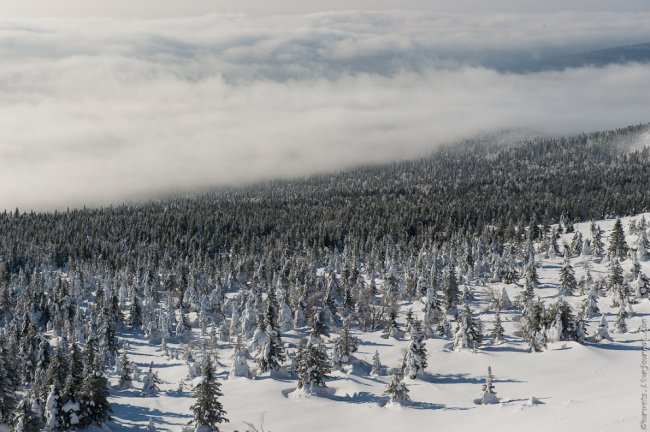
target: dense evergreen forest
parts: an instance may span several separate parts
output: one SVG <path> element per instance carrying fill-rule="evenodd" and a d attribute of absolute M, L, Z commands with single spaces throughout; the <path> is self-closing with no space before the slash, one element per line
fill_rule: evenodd
<path fill-rule="evenodd" d="M 114 272 L 139 265 L 151 268 L 170 268 L 200 262 L 223 271 L 236 269 L 249 278 L 262 261 L 271 273 L 279 270 L 290 256 L 317 257 L 334 251 L 357 255 L 374 254 L 383 259 L 386 253 L 396 249 L 408 254 L 426 245 L 439 244 L 460 233 L 480 235 L 486 227 L 492 227 L 490 234 L 500 242 L 508 242 L 523 227 L 553 224 L 563 218 L 574 222 L 642 212 L 650 207 L 649 148 L 630 149 L 647 127 L 639 125 L 623 129 L 561 138 L 538 138 L 502 145 L 497 138 L 471 141 L 443 148 L 425 159 L 352 169 L 339 173 L 289 181 L 280 181 L 134 205 L 44 213 L 6 212 L 0 216 L 0 230 L 3 279 L 7 281 L 21 271 L 28 274 L 44 265 L 53 268 L 64 268 L 73 263 L 100 263 Z"/>
<path fill-rule="evenodd" d="M 486 281 L 510 284 L 523 280 L 521 292 L 513 303 L 504 292 L 485 291 L 481 306 L 498 314 L 491 338 L 498 342 L 503 336 L 498 311 L 519 311 L 517 336 L 537 352 L 549 340 L 586 341 L 585 321 L 597 315 L 596 297 L 609 293 L 620 308 L 616 328 L 625 331 L 626 306 L 646 296 L 649 284 L 636 260 L 647 260 L 646 219 L 627 227 L 630 234 L 638 236 L 637 245 L 627 245 L 623 226 L 617 221 L 605 251 L 600 228 L 592 223 L 590 239 L 576 231 L 570 244 L 558 245 L 560 234 L 574 233 L 573 222 L 642 213 L 650 208 L 649 149 L 639 145 L 648 125 L 640 125 L 618 130 L 560 138 L 536 138 L 503 143 L 496 137 L 469 141 L 440 149 L 424 159 L 351 169 L 337 173 L 106 208 L 43 213 L 12 211 L 0 214 L 0 422 L 17 430 L 64 430 L 106 423 L 110 415 L 108 378 L 118 379 L 117 392 L 131 387 L 134 380 L 142 383 L 142 397 L 157 395 L 159 381 L 151 363 L 146 373 L 128 360 L 121 332 L 139 336 L 169 355 L 168 343 L 183 347 L 191 378 L 204 377 L 194 390 L 194 417 L 198 430 L 210 430 L 226 420 L 210 352 L 219 349 L 234 349 L 233 376 L 251 376 L 246 359 L 254 354 L 257 374 L 284 372 L 298 378 L 298 388 L 323 388 L 330 372 L 350 362 L 359 342 L 349 333 L 381 330 L 387 339 L 412 338 L 408 349 L 387 390 L 392 402 L 408 399 L 403 378 L 417 379 L 427 366 L 425 338 L 454 338 L 455 349 L 476 349 L 486 336 L 472 308 L 478 306 L 470 285 L 485 287 Z M 563 254 L 566 260 L 559 274 L 559 298 L 552 306 L 534 298 L 537 275 L 535 255 L 554 258 Z M 576 279 L 570 259 L 576 255 L 608 260 L 611 273 L 608 280 Z M 416 319 L 409 308 L 406 329 L 398 320 L 401 302 L 422 302 L 423 319 Z M 634 259 L 635 292 L 625 280 L 618 260 Z M 303 344 L 284 344 L 281 333 L 292 331 L 310 338 Z M 562 297 L 588 295 L 578 315 Z M 495 400 L 489 371 L 484 400 Z M 605 322 L 593 340 L 609 339 Z M 377 373 L 383 368 L 377 354 L 371 369 Z M 336 340 L 327 342 L 330 329 L 338 331 Z"/>

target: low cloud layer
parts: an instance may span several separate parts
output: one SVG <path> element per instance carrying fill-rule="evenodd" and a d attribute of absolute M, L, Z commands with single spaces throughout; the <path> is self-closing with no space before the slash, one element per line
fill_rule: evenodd
<path fill-rule="evenodd" d="M 568 133 L 607 128 L 648 121 L 650 76 L 649 65 L 630 64 L 524 74 L 496 72 L 486 61 L 570 53 L 605 46 L 650 41 L 649 14 L 612 14 L 486 15 L 464 17 L 401 12 L 357 13 L 257 18 L 215 15 L 198 18 L 160 21 L 105 20 L 17 20 L 0 22 L 0 54 L 4 61 L 0 73 L 0 208 L 46 209 L 110 203 L 163 192 L 323 172 L 359 164 L 414 157 L 431 151 L 436 145 L 499 129 L 514 128 L 540 133 Z"/>

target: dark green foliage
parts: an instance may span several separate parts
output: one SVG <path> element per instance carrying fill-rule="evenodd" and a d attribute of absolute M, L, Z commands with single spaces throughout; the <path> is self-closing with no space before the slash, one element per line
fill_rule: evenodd
<path fill-rule="evenodd" d="M 201 381 L 196 386 L 193 391 L 193 395 L 195 402 L 190 408 L 194 415 L 194 423 L 199 427 L 205 428 L 209 430 L 218 430 L 219 424 L 230 421 L 224 416 L 227 414 L 218 398 L 224 395 L 221 390 L 221 384 L 217 381 L 214 373 L 212 361 L 210 356 L 206 356 L 203 360 L 201 368 Z"/>
<path fill-rule="evenodd" d="M 4 367 L 0 366 L 0 424 L 10 422 L 13 414 L 13 411 L 16 405 L 17 397 L 15 384 L 13 384 L 8 376 Z"/>
<path fill-rule="evenodd" d="M 328 373 L 331 373 L 330 365 L 325 346 L 321 343 L 317 344 L 308 344 L 300 356 L 300 362 L 297 366 L 297 373 L 299 377 L 298 388 L 304 388 L 310 391 L 319 387 L 325 387 L 325 379 L 329 377 Z"/>
<path fill-rule="evenodd" d="M 623 227 L 620 218 L 615 221 L 615 223 L 610 236 L 610 242 L 608 250 L 612 256 L 615 256 L 622 260 L 626 259 L 627 253 L 629 248 L 626 242 Z"/>
<path fill-rule="evenodd" d="M 101 425 L 110 419 L 111 408 L 108 399 L 109 394 L 108 381 L 104 375 L 102 370 L 92 369 L 86 369 L 84 372 L 84 379 L 80 390 L 81 408 L 81 425 L 87 426 L 92 424 L 97 425 Z"/>
<path fill-rule="evenodd" d="M 576 340 L 576 320 L 571 307 L 565 299 L 559 298 L 556 303 L 550 306 L 546 312 L 545 321 L 546 327 L 550 327 L 555 319 L 559 310 L 561 315 L 562 329 L 562 340 Z"/>
<path fill-rule="evenodd" d="M 447 312 L 454 312 L 459 300 L 460 293 L 454 267 L 450 266 L 443 285 L 444 307 Z"/>
<path fill-rule="evenodd" d="M 13 425 L 13 431 L 30 432 L 38 432 L 42 430 L 42 424 L 33 411 L 31 407 L 31 401 L 27 396 L 21 399 L 15 411 Z"/>
<path fill-rule="evenodd" d="M 568 259 L 566 259 L 560 271 L 560 282 L 561 286 L 560 293 L 563 295 L 573 295 L 577 287 L 577 282 L 575 277 L 575 273 Z"/>

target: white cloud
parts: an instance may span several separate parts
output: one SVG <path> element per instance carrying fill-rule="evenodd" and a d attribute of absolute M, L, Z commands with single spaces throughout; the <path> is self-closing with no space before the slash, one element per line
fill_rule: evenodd
<path fill-rule="evenodd" d="M 499 73 L 491 69 L 458 65 L 482 49 L 502 53 L 530 46 L 540 50 L 557 49 L 561 43 L 574 50 L 598 39 L 622 41 L 650 36 L 647 26 L 633 25 L 649 17 L 638 14 L 597 14 L 588 19 L 563 14 L 546 16 L 545 24 L 555 32 L 551 37 L 535 26 L 533 17 L 505 15 L 463 18 L 398 12 L 394 13 L 343 13 L 293 17 L 249 18 L 238 15 L 162 21 L 76 20 L 19 20 L 0 22 L 0 54 L 4 58 L 0 76 L 0 175 L 0 207 L 48 208 L 113 202 L 153 193 L 319 172 L 360 164 L 422 155 L 439 144 L 498 129 L 517 128 L 550 133 L 565 133 L 621 126 L 649 120 L 650 100 L 642 89 L 650 88 L 650 66 L 635 64 L 531 74 Z M 462 53 L 450 69 L 439 53 L 454 50 Z"/>

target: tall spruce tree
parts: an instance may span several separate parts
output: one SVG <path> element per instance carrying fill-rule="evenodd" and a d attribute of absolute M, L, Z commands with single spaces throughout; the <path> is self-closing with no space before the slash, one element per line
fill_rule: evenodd
<path fill-rule="evenodd" d="M 297 373 L 299 378 L 298 385 L 298 389 L 303 389 L 308 392 L 313 392 L 320 388 L 326 387 L 325 379 L 329 377 L 331 370 L 329 365 L 330 363 L 325 347 L 322 343 L 316 344 L 308 343 L 302 354 L 297 369 Z"/>
<path fill-rule="evenodd" d="M 574 270 L 570 263 L 569 259 L 565 259 L 564 263 L 560 271 L 560 295 L 567 296 L 573 295 L 577 287 L 577 283 Z"/>
<path fill-rule="evenodd" d="M 219 431 L 219 424 L 230 422 L 225 416 L 227 414 L 219 398 L 223 396 L 221 389 L 221 385 L 217 380 L 214 372 L 212 360 L 208 354 L 203 359 L 201 369 L 200 382 L 194 387 L 193 394 L 195 402 L 190 408 L 194 416 L 195 432 L 214 432 Z"/>
<path fill-rule="evenodd" d="M 629 248 L 626 242 L 622 223 L 619 217 L 616 221 L 611 232 L 609 241 L 610 241 L 608 249 L 609 253 L 613 256 L 617 257 L 622 260 L 626 259 L 627 253 Z"/>

